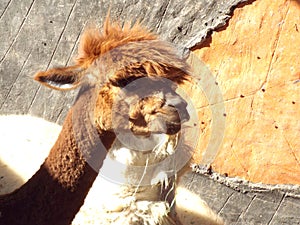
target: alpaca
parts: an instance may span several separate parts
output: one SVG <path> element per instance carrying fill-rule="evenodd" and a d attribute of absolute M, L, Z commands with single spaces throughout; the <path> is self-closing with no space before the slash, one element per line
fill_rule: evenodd
<path fill-rule="evenodd" d="M 67 116 L 57 140 L 46 159 L 39 169 L 23 186 L 9 194 L 0 196 L 0 224 L 20 225 L 35 224 L 60 224 L 65 225 L 70 224 L 79 209 L 83 203 L 85 197 L 89 189 L 97 175 L 96 171 L 87 164 L 85 159 L 79 150 L 74 137 L 72 125 L 72 109 Z M 109 134 L 104 134 L 99 137 L 107 139 L 103 142 L 108 149 L 110 145 L 110 139 Z"/>
<path fill-rule="evenodd" d="M 181 135 L 182 122 L 189 120 L 189 114 L 186 109 L 188 103 L 176 93 L 171 83 L 180 85 L 191 80 L 189 73 L 189 66 L 177 56 L 171 45 L 155 40 L 123 43 L 108 52 L 104 51 L 96 61 L 96 66 L 91 69 L 90 73 L 97 73 L 99 67 L 105 65 L 109 61 L 108 71 L 110 70 L 114 61 L 117 65 L 112 67 L 117 68 L 114 72 L 101 72 L 105 74 L 111 74 L 107 79 L 124 91 L 120 94 L 116 90 L 114 96 L 115 105 L 111 106 L 114 124 L 114 130 L 123 134 L 117 137 L 108 153 L 100 172 L 89 193 L 82 208 L 73 221 L 72 225 L 85 224 L 144 224 L 155 225 L 162 224 L 166 225 L 173 224 L 223 224 L 222 220 L 198 197 L 193 196 L 189 191 L 181 188 L 176 189 L 176 170 L 181 167 L 175 164 L 170 167 L 150 167 L 165 160 L 176 153 L 177 146 L 184 149 L 176 156 L 183 161 L 190 157 L 191 151 L 188 145 L 178 143 Z M 157 120 L 156 128 L 164 127 L 167 119 L 172 119 L 163 130 L 157 129 L 152 130 L 150 117 L 161 117 L 158 112 L 165 111 L 164 120 Z M 93 42 L 105 37 L 105 33 L 96 35 Z M 118 169 L 118 164 L 113 163 L 115 160 L 125 166 Z M 187 171 L 190 163 L 186 163 L 186 167 L 181 172 Z M 123 31 L 116 24 L 114 29 L 119 29 L 119 34 Z M 141 126 L 135 119 L 144 121 Z M 110 26 L 107 21 L 104 31 Z M 173 106 L 167 110 L 162 108 L 167 106 Z M 173 109 L 179 110 L 180 117 Z M 149 130 L 155 134 L 149 136 Z M 139 165 L 143 168 L 137 172 Z M 176 128 L 170 125 L 179 124 Z M 169 84 L 164 78 L 171 80 Z M 137 29 L 137 24 L 131 29 Z M 114 81 L 121 78 L 121 82 Z M 174 196 L 177 200 L 173 204 Z M 172 160 L 168 163 L 177 163 Z M 109 31 L 106 35 L 112 35 Z M 106 193 L 104 196 L 98 193 Z M 90 36 L 88 40 L 93 40 Z M 118 56 L 118 60 L 113 59 Z M 187 194 L 190 198 L 186 199 Z"/>
<path fill-rule="evenodd" d="M 150 175 L 143 170 L 135 172 L 136 166 L 151 167 L 173 155 L 180 139 L 183 122 L 189 120 L 186 101 L 175 92 L 176 86 L 192 80 L 186 62 L 178 57 L 173 47 L 159 40 L 158 37 L 140 25 L 127 23 L 122 27 L 106 18 L 102 33 L 96 28 L 88 28 L 81 37 L 76 64 L 68 67 L 51 69 L 47 71 L 37 73 L 34 78 L 45 86 L 58 90 L 67 90 L 81 87 L 76 103 L 70 110 L 64 122 L 61 133 L 45 161 L 35 175 L 19 189 L 9 194 L 0 197 L 0 224 L 71 224 L 81 206 L 96 177 L 97 181 L 92 191 L 100 194 L 100 199 L 104 198 L 104 210 L 96 224 L 103 219 L 105 224 L 187 224 L 188 213 L 176 203 L 174 207 L 176 212 L 172 213 L 172 195 L 181 195 L 174 191 L 176 176 L 172 170 L 170 175 L 164 168 L 155 167 Z M 117 162 L 127 166 L 121 173 L 122 183 L 112 183 L 98 175 L 98 171 L 114 170 L 108 162 Z M 203 203 L 196 207 L 206 212 L 206 220 L 202 217 L 190 219 L 190 222 L 205 224 L 222 224 L 222 220 Z M 187 145 L 181 156 L 189 156 L 190 152 Z M 146 86 L 138 87 L 142 79 L 147 79 Z M 126 212 L 127 220 L 118 220 Z M 145 177 L 146 183 L 141 183 Z"/>

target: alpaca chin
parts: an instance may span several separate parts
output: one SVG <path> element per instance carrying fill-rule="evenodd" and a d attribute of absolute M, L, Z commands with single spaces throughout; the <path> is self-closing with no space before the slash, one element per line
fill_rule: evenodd
<path fill-rule="evenodd" d="M 154 149 L 150 150 L 145 147 L 144 151 L 139 151 L 125 147 L 122 141 L 116 139 L 106 158 L 98 176 L 95 181 L 85 201 L 85 203 L 76 216 L 72 224 L 74 225 L 81 224 L 87 224 L 85 215 L 88 213 L 99 216 L 99 220 L 95 219 L 95 224 L 108 224 L 147 224 L 151 225 L 168 224 L 173 224 L 168 215 L 171 209 L 168 201 L 163 197 L 164 188 L 167 188 L 169 180 L 167 172 L 162 171 L 158 168 L 151 170 L 151 166 L 162 161 L 171 154 L 174 153 L 179 135 L 172 135 L 160 134 L 152 137 Z M 134 171 L 138 166 L 144 168 L 140 171 Z M 144 145 L 149 146 L 150 141 Z M 94 224 L 90 220 L 88 224 Z M 133 145 L 131 147 L 138 147 Z M 142 183 L 145 181 L 149 183 Z"/>

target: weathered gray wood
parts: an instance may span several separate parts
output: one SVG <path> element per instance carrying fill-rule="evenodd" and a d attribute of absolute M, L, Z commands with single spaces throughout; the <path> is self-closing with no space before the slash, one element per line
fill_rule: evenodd
<path fill-rule="evenodd" d="M 254 225 L 259 224 L 300 224 L 300 197 L 295 196 L 287 196 L 282 189 L 271 190 L 259 188 L 258 189 L 252 188 L 243 191 L 243 186 L 242 184 L 240 190 L 235 190 L 207 176 L 199 174 L 189 173 L 182 180 L 180 185 L 188 188 L 194 193 L 198 195 L 207 202 L 210 207 L 221 216 L 223 217 L 227 224 Z"/>
<path fill-rule="evenodd" d="M 238 223 L 243 224 L 268 224 L 274 216 L 274 214 L 279 206 L 283 197 L 283 194 L 279 193 L 267 192 L 269 193 L 260 194 L 256 194 L 250 204 L 247 210 L 243 211 L 240 216 L 238 220 Z"/>
<path fill-rule="evenodd" d="M 26 114 L 31 107 L 37 93 L 40 88 L 38 84 L 32 81 L 33 74 L 38 70 L 45 69 L 49 66 L 53 53 L 55 50 L 56 39 L 59 37 L 64 25 L 66 21 L 65 14 L 68 9 L 70 10 L 73 4 L 69 3 L 65 1 L 63 7 L 59 7 L 58 3 L 55 5 L 50 1 L 34 1 L 27 7 L 27 11 L 21 20 L 23 21 L 21 28 L 19 28 L 16 36 L 11 39 L 15 39 L 10 46 L 5 50 L 6 54 L 0 66 L 1 76 L 1 113 L 17 113 Z M 50 98 L 54 95 L 48 95 L 43 99 L 45 103 L 56 103 Z M 8 6 L 13 8 L 17 5 L 25 4 L 29 1 L 20 1 Z M 43 110 L 42 113 L 49 115 L 45 117 L 51 120 L 51 111 Z M 55 19 L 59 25 L 51 24 L 50 21 Z M 51 108 L 55 108 L 55 104 L 52 104 Z M 58 93 L 57 93 L 55 95 L 63 95 Z M 59 109 L 55 109 L 54 111 L 59 111 Z M 3 19 L 6 15 L 4 13 Z M 62 107 L 63 103 L 60 106 Z"/>
<path fill-rule="evenodd" d="M 0 3 L 0 21 L 4 13 L 8 7 L 8 6 L 11 2 L 11 0 L 2 0 Z"/>
<path fill-rule="evenodd" d="M 230 222 L 230 223 L 238 221 L 240 216 L 241 214 L 242 216 L 243 212 L 247 210 L 249 206 L 252 201 L 252 198 L 249 196 L 238 192 L 234 192 L 229 198 L 220 212 L 220 215 L 225 218 L 226 218 L 226 221 Z"/>
<path fill-rule="evenodd" d="M 299 199 L 298 199 L 291 197 L 285 197 L 281 203 L 273 218 L 270 223 L 272 225 L 295 224 L 300 224 L 300 203 Z"/>
<path fill-rule="evenodd" d="M 191 178 L 193 174 L 194 175 L 191 182 L 190 182 L 188 187 L 190 190 L 194 190 L 201 198 L 210 203 L 207 204 L 211 205 L 216 212 L 220 212 L 224 206 L 224 203 L 228 201 L 229 198 L 233 195 L 234 191 L 228 187 L 220 188 L 221 186 L 209 179 L 204 179 L 200 176 L 192 173 L 187 176 Z"/>

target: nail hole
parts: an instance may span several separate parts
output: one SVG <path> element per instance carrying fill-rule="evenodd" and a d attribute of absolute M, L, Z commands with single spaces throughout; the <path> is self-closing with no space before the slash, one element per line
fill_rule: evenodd
<path fill-rule="evenodd" d="M 265 92 L 265 89 L 262 89 L 262 92 Z"/>
<path fill-rule="evenodd" d="M 244 95 L 240 95 L 240 98 L 244 98 L 245 96 Z"/>
<path fill-rule="evenodd" d="M 292 100 L 292 104 L 295 104 L 297 102 L 293 101 Z"/>
<path fill-rule="evenodd" d="M 228 115 L 225 113 L 222 115 L 225 117 Z"/>
<path fill-rule="evenodd" d="M 278 129 L 278 127 L 279 126 L 275 125 L 275 129 Z"/>

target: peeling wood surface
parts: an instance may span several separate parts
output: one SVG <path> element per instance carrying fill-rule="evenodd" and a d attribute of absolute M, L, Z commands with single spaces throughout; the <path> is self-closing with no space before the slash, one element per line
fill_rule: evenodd
<path fill-rule="evenodd" d="M 300 34 L 298 29 L 300 18 L 300 1 L 279 0 L 281 1 L 257 1 L 236 10 L 227 27 L 213 34 L 211 39 L 208 40 L 194 52 L 204 61 L 214 75 L 223 93 L 226 112 L 226 125 L 223 142 L 220 148 L 219 154 L 213 164 L 213 170 L 221 174 L 227 174 L 231 177 L 241 177 L 253 182 L 262 182 L 268 184 L 300 184 L 300 141 L 299 137 L 300 129 L 300 65 Z M 198 153 L 196 161 L 201 162 L 201 153 Z"/>

